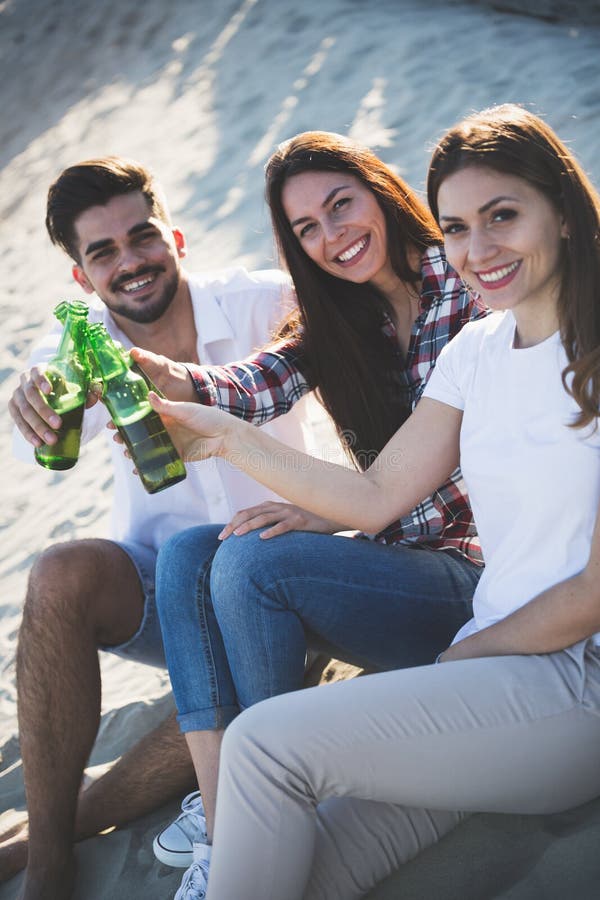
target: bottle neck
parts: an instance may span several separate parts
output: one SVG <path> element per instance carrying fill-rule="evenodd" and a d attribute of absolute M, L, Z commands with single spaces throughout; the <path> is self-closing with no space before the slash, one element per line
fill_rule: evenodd
<path fill-rule="evenodd" d="M 100 326 L 91 326 L 88 330 L 88 340 L 93 355 L 94 367 L 104 383 L 109 381 L 128 372 L 129 368 L 126 360 L 104 327 Z"/>
<path fill-rule="evenodd" d="M 85 360 L 85 354 L 82 352 L 85 344 L 85 335 L 86 319 L 68 313 L 64 319 L 64 324 L 63 331 L 57 351 L 57 355 L 65 357 L 72 355 L 79 355 L 82 360 Z"/>
<path fill-rule="evenodd" d="M 124 361 L 118 352 L 112 352 L 105 347 L 94 348 L 95 359 L 102 379 L 105 383 L 112 380 L 117 377 L 122 376 L 128 372 L 128 368 Z"/>

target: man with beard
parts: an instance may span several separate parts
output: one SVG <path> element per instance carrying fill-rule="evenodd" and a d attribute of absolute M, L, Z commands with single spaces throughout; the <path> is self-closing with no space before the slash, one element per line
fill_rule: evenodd
<path fill-rule="evenodd" d="M 123 756 L 109 772 L 80 794 L 81 779 L 99 727 L 101 691 L 98 648 L 159 667 L 165 665 L 154 601 L 154 572 L 157 549 L 171 534 L 196 524 L 228 522 L 235 510 L 260 502 L 270 495 L 225 464 L 203 463 L 189 466 L 186 480 L 158 494 L 146 494 L 121 446 L 111 441 L 115 502 L 110 539 L 77 540 L 54 545 L 40 554 L 30 574 L 17 655 L 20 738 L 29 818 L 0 851 L 0 874 L 6 878 L 27 864 L 23 900 L 58 900 L 71 895 L 73 880 L 73 842 L 124 823 L 184 793 L 194 781 L 188 750 L 172 716 Z M 189 275 L 180 266 L 186 250 L 183 232 L 173 227 L 162 191 L 149 171 L 134 161 L 111 157 L 82 162 L 65 170 L 49 189 L 46 223 L 50 238 L 73 259 L 73 275 L 82 290 L 100 300 L 90 311 L 90 321 L 103 321 L 111 335 L 126 347 L 134 345 L 182 362 L 221 364 L 240 359 L 265 342 L 288 310 L 290 295 L 287 278 L 278 271 L 249 273 L 240 268 L 201 275 Z M 32 355 L 32 368 L 23 374 L 9 404 L 22 450 L 53 442 L 60 420 L 44 400 L 50 386 L 43 375 L 43 361 L 51 356 L 58 342 L 59 329 Z M 192 400 L 197 396 L 184 365 L 171 364 L 164 387 L 171 399 Z M 83 440 L 105 431 L 109 416 L 100 402 L 85 410 Z M 279 422 L 280 434 L 287 443 L 303 444 L 300 417 L 289 413 Z"/>

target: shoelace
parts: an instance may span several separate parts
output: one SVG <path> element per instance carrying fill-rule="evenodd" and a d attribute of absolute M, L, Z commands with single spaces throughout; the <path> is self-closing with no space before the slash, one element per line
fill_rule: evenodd
<path fill-rule="evenodd" d="M 182 820 L 191 821 L 194 829 L 199 831 L 204 835 L 206 831 L 206 822 L 202 800 L 198 790 L 187 795 L 182 802 L 181 806 L 182 812 L 176 819 L 176 823 L 181 827 Z M 189 830 L 184 828 L 183 831 L 187 834 Z"/>
<path fill-rule="evenodd" d="M 183 877 L 179 890 L 176 895 L 176 900 L 205 900 L 208 875 L 208 864 L 204 861 L 193 863 L 186 871 Z"/>

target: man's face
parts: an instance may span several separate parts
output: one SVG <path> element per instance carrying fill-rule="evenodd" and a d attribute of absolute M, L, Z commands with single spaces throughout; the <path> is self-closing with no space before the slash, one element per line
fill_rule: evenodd
<path fill-rule="evenodd" d="M 182 234 L 151 214 L 150 206 L 140 191 L 113 197 L 106 205 L 90 207 L 75 220 L 75 229 L 81 262 L 73 267 L 73 276 L 87 293 L 95 292 L 113 313 L 137 323 L 150 323 L 159 319 L 171 304 L 180 282 L 180 260 L 185 254 L 185 242 Z"/>

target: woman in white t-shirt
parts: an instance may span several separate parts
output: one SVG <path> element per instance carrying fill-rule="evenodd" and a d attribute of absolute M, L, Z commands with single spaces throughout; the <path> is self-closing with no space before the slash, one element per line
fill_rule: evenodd
<path fill-rule="evenodd" d="M 267 700 L 244 712 L 228 729 L 223 747 L 208 899 L 360 898 L 380 879 L 452 828 L 469 811 L 544 813 L 559 812 L 600 795 L 600 526 L 600 434 L 596 426 L 600 397 L 600 199 L 573 156 L 543 121 L 520 107 L 508 104 L 473 115 L 447 132 L 434 151 L 428 179 L 429 203 L 444 233 L 448 259 L 496 314 L 467 326 L 442 352 L 418 408 L 364 474 L 341 469 L 293 454 L 250 425 L 212 408 L 154 400 L 188 459 L 221 454 L 283 496 L 318 513 L 373 533 L 424 497 L 461 462 L 487 564 L 474 596 L 474 615 L 435 665 L 382 674 Z"/>

